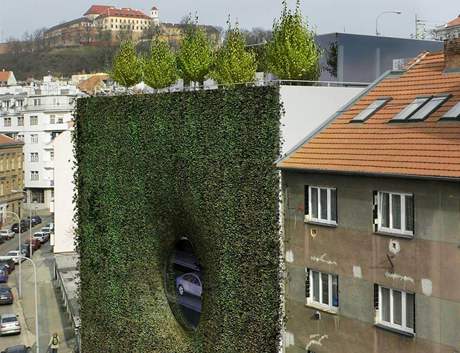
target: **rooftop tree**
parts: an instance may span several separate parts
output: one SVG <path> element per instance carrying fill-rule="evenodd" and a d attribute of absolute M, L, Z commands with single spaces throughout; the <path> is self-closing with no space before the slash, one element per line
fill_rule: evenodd
<path fill-rule="evenodd" d="M 113 62 L 112 70 L 110 75 L 114 81 L 123 86 L 127 88 L 132 86 L 142 81 L 142 64 L 141 60 L 137 56 L 136 51 L 134 45 L 131 41 L 127 41 L 122 43 L 119 50 L 115 56 Z"/>
<path fill-rule="evenodd" d="M 214 58 L 212 45 L 205 32 L 198 24 L 198 19 L 196 18 L 192 21 L 189 15 L 186 25 L 185 35 L 182 41 L 181 47 L 177 54 L 177 65 L 183 79 L 186 84 L 192 82 L 203 82 L 210 71 Z"/>
<path fill-rule="evenodd" d="M 249 82 L 254 80 L 257 66 L 255 56 L 255 54 L 246 50 L 245 47 L 246 42 L 243 33 L 241 33 L 237 25 L 232 29 L 229 19 L 228 24 L 228 28 L 224 45 L 218 50 L 214 67 L 214 69 L 211 73 L 211 77 L 221 84 L 232 84 Z"/>
<path fill-rule="evenodd" d="M 143 60 L 143 66 L 144 82 L 151 87 L 157 89 L 168 87 L 174 83 L 178 79 L 178 75 L 175 56 L 173 52 L 170 49 L 168 44 L 164 41 L 158 38 L 154 38 L 151 43 L 150 52 L 150 56 Z"/>
<path fill-rule="evenodd" d="M 314 36 L 314 32 L 309 29 L 307 21 L 304 20 L 300 9 L 300 1 L 298 0 L 295 11 L 288 10 L 286 0 L 283 0 L 283 11 L 280 19 L 273 24 L 273 39 L 267 44 L 267 51 L 268 69 L 280 79 L 299 80 L 317 80 L 320 73 L 319 61 L 320 57 L 320 51 L 315 42 Z"/>

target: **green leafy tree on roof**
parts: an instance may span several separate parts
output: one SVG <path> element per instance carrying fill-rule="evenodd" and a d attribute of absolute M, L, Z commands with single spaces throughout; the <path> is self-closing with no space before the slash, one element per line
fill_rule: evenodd
<path fill-rule="evenodd" d="M 221 84 L 232 84 L 250 82 L 254 81 L 257 66 L 254 52 L 250 52 L 245 49 L 246 44 L 244 34 L 238 29 L 238 24 L 233 28 L 231 27 L 230 18 L 227 23 L 228 24 L 228 28 L 224 45 L 218 50 L 214 67 L 214 69 L 211 73 L 211 77 Z"/>
<path fill-rule="evenodd" d="M 157 37 L 152 40 L 150 50 L 150 56 L 143 60 L 143 66 L 144 82 L 151 87 L 157 89 L 168 87 L 175 83 L 178 78 L 178 73 L 175 56 L 166 42 Z"/>
<path fill-rule="evenodd" d="M 273 39 L 267 46 L 268 69 L 280 79 L 297 80 L 317 80 L 320 73 L 319 58 L 320 60 L 320 51 L 315 42 L 314 36 L 314 32 L 309 29 L 308 24 L 303 18 L 300 8 L 300 1 L 298 0 L 295 11 L 288 10 L 286 0 L 283 0 L 283 11 L 280 19 L 273 24 Z"/>
<path fill-rule="evenodd" d="M 192 82 L 203 82 L 209 73 L 214 60 L 213 47 L 205 32 L 198 24 L 198 20 L 196 17 L 194 22 L 192 21 L 189 15 L 186 25 L 186 31 L 177 55 L 177 65 L 183 79 L 186 84 Z"/>
<path fill-rule="evenodd" d="M 114 58 L 111 73 L 110 75 L 114 81 L 123 86 L 127 88 L 132 86 L 142 81 L 142 62 L 137 56 L 135 47 L 132 41 L 126 41 L 121 44 L 120 48 Z"/>

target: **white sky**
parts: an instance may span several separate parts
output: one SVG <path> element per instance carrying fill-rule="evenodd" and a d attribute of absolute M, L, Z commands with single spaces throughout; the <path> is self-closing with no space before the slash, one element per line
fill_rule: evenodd
<path fill-rule="evenodd" d="M 50 27 L 65 21 L 80 17 L 92 4 L 111 5 L 137 8 L 147 12 L 154 5 L 159 8 L 161 20 L 167 22 L 179 22 L 184 15 L 197 12 L 201 23 L 224 27 L 229 14 L 240 22 L 240 27 L 249 29 L 255 27 L 271 28 L 274 19 L 280 16 L 281 0 L 157 0 L 153 2 L 145 0 L 0 0 L 2 7 L 0 14 L 0 40 L 12 36 L 20 37 L 26 31 L 30 32 L 42 27 Z M 386 14 L 379 19 L 379 31 L 385 36 L 408 37 L 414 32 L 416 14 L 431 26 L 444 23 L 460 15 L 460 0 L 455 0 L 302 0 L 302 11 L 317 33 L 341 32 L 367 34 L 375 34 L 375 19 L 380 12 L 390 10 L 398 10 L 404 12 L 400 15 Z M 295 7 L 295 0 L 287 0 L 291 7 Z"/>

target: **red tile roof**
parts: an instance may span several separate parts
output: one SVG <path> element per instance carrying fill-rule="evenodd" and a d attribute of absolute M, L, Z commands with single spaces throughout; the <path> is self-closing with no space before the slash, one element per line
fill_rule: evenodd
<path fill-rule="evenodd" d="M 149 19 L 151 18 L 139 10 L 128 8 L 116 8 L 112 6 L 98 5 L 93 5 L 84 15 L 84 16 L 93 14 L 106 17 L 114 16 L 119 17 L 141 18 L 142 19 Z"/>
<path fill-rule="evenodd" d="M 0 134 L 0 146 L 9 145 L 23 145 L 24 143 L 22 141 L 16 140 L 7 136 L 3 134 Z"/>
<path fill-rule="evenodd" d="M 427 53 L 400 75 L 389 75 L 379 82 L 355 102 L 350 105 L 322 129 L 311 137 L 301 146 L 278 163 L 281 169 L 291 169 L 356 173 L 396 175 L 424 177 L 439 177 L 460 179 L 460 121 L 439 121 L 441 116 L 460 101 L 460 72 L 444 74 L 444 53 Z M 440 94 L 449 92 L 452 96 L 439 109 L 430 114 L 426 120 L 418 122 L 388 123 L 394 116 L 418 96 Z M 351 119 L 379 97 L 392 97 L 393 99 L 363 123 L 350 123 Z"/>
<path fill-rule="evenodd" d="M 11 75 L 11 71 L 0 71 L 0 81 L 8 81 L 8 79 L 9 79 Z"/>
<path fill-rule="evenodd" d="M 450 27 L 459 26 L 460 24 L 460 14 L 458 17 L 451 21 L 446 24 L 446 27 Z"/>
<path fill-rule="evenodd" d="M 88 11 L 84 14 L 84 16 L 92 14 L 95 14 L 100 15 L 104 13 L 113 6 L 99 5 L 92 5 Z"/>

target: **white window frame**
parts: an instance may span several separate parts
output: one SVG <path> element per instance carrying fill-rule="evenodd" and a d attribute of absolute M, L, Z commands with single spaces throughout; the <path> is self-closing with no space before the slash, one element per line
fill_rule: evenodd
<path fill-rule="evenodd" d="M 414 301 L 415 299 L 415 294 L 406 292 L 402 290 L 389 288 L 384 286 L 379 286 L 378 295 L 378 299 L 379 303 L 376 323 L 379 325 L 391 328 L 396 330 L 405 332 L 411 334 L 415 334 L 414 328 L 407 327 L 407 300 L 406 295 L 409 294 L 414 295 Z M 382 317 L 383 317 L 383 309 L 382 292 L 382 288 L 388 289 L 390 294 L 390 322 L 384 321 Z M 401 293 L 401 325 L 394 323 L 394 305 L 393 292 L 397 291 Z M 415 327 L 415 309 L 414 312 L 414 317 L 413 321 Z"/>
<path fill-rule="evenodd" d="M 308 186 L 308 198 L 309 214 L 308 221 L 310 221 L 318 223 L 322 223 L 332 225 L 337 225 L 337 220 L 332 220 L 331 217 L 332 212 L 331 203 L 331 191 L 335 189 L 336 201 L 336 209 L 337 207 L 337 189 L 332 187 Z M 312 189 L 318 189 L 318 197 L 317 201 L 318 213 L 318 218 L 313 217 L 312 212 L 313 209 L 312 204 Z M 327 204 L 326 208 L 327 210 L 327 214 L 325 218 L 322 217 L 321 206 L 321 190 L 327 190 Z M 338 209 L 336 213 L 336 218 L 338 218 Z"/>
<path fill-rule="evenodd" d="M 307 299 L 307 305 L 313 306 L 324 310 L 329 311 L 336 313 L 339 308 L 333 305 L 333 299 L 332 280 L 333 276 L 337 277 L 338 281 L 338 275 L 323 272 L 309 269 L 309 296 Z M 322 276 L 323 275 L 328 275 L 328 304 L 324 304 L 323 301 Z M 319 301 L 314 300 L 314 289 L 313 272 L 319 273 Z M 338 289 L 337 290 L 337 296 L 339 296 Z"/>
<path fill-rule="evenodd" d="M 414 201 L 414 195 L 409 193 L 404 193 L 384 191 L 379 191 L 377 195 L 378 199 L 377 203 L 378 211 L 378 231 L 389 233 L 398 234 L 414 237 L 414 230 L 406 230 L 406 196 L 410 196 Z M 392 210 L 393 202 L 393 195 L 397 195 L 400 196 L 401 202 L 401 229 L 393 228 L 393 214 Z M 389 227 L 382 226 L 383 220 L 382 215 L 383 205 L 383 194 L 389 194 Z M 415 228 L 415 205 L 413 202 L 414 223 L 412 228 Z"/>
<path fill-rule="evenodd" d="M 31 171 L 31 181 L 38 181 L 39 179 L 39 171 Z"/>
<path fill-rule="evenodd" d="M 30 162 L 39 162 L 39 153 L 37 152 L 31 152 L 30 155 Z"/>
<path fill-rule="evenodd" d="M 12 125 L 12 121 L 11 117 L 7 117 L 5 118 L 4 119 L 4 127 L 11 127 Z"/>
<path fill-rule="evenodd" d="M 30 126 L 33 126 L 38 125 L 38 116 L 32 115 L 34 116 L 30 116 Z"/>
<path fill-rule="evenodd" d="M 31 136 L 31 143 L 34 144 L 38 143 L 38 134 L 33 134 L 29 135 Z"/>

